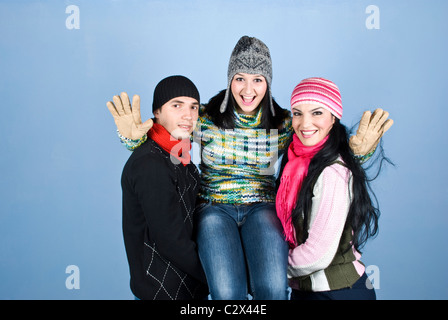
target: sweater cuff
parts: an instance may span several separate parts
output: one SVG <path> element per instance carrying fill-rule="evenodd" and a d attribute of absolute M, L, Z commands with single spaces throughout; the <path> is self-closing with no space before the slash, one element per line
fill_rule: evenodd
<path fill-rule="evenodd" d="M 145 134 L 139 139 L 135 140 L 125 137 L 117 130 L 117 133 L 119 138 L 121 142 L 129 151 L 133 151 L 143 144 L 147 139 L 147 134 Z"/>
<path fill-rule="evenodd" d="M 376 146 L 372 151 L 365 155 L 354 155 L 357 160 L 360 161 L 361 164 L 363 164 L 372 157 L 372 156 L 375 152 L 376 150 Z"/>

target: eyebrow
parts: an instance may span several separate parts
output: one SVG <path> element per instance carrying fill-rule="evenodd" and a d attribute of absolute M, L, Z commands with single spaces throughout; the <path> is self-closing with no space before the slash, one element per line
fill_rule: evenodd
<path fill-rule="evenodd" d="M 324 108 L 322 107 L 317 107 L 311 110 L 310 111 L 310 112 L 314 112 L 315 111 Z M 291 109 L 302 112 L 302 110 L 300 110 L 295 107 L 294 107 Z"/>

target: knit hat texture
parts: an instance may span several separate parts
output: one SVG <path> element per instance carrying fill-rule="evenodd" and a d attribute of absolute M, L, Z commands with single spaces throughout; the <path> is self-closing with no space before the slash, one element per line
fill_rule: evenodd
<path fill-rule="evenodd" d="M 191 80 L 183 76 L 175 75 L 166 78 L 160 81 L 157 85 L 154 91 L 153 104 L 153 112 L 163 106 L 165 103 L 174 98 L 184 96 L 190 97 L 196 99 L 200 104 L 200 96 L 198 90 L 194 84 Z"/>
<path fill-rule="evenodd" d="M 331 81 L 323 78 L 312 77 L 303 80 L 295 87 L 291 96 L 291 107 L 303 104 L 316 104 L 326 109 L 339 119 L 342 117 L 343 110 L 340 92 L 337 86 Z"/>
<path fill-rule="evenodd" d="M 231 90 L 231 82 L 236 73 L 260 74 L 266 79 L 268 88 L 267 91 L 269 98 L 270 109 L 273 115 L 275 115 L 272 99 L 271 89 L 272 75 L 272 63 L 270 53 L 268 47 L 260 40 L 254 37 L 244 36 L 240 38 L 232 52 L 229 63 L 228 70 L 228 84 L 225 96 L 220 108 L 220 112 L 222 113 L 226 110 Z"/>

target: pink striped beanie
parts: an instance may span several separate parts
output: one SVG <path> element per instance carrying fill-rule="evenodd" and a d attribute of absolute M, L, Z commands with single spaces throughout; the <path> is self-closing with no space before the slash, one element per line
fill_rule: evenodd
<path fill-rule="evenodd" d="M 316 104 L 326 109 L 339 119 L 341 119 L 343 111 L 341 97 L 339 89 L 332 81 L 323 78 L 312 77 L 303 80 L 295 87 L 291 96 L 291 107 L 302 104 Z"/>

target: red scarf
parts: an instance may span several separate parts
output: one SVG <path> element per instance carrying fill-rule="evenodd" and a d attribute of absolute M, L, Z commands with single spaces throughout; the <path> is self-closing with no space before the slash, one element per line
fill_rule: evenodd
<path fill-rule="evenodd" d="M 293 247 L 297 246 L 294 229 L 291 222 L 291 211 L 295 208 L 298 195 L 301 189 L 303 181 L 307 175 L 310 162 L 316 153 L 321 150 L 328 138 L 328 136 L 314 146 L 304 146 L 296 134 L 294 133 L 293 140 L 288 149 L 288 161 L 284 168 L 280 181 L 280 185 L 276 197 L 276 206 L 277 214 L 283 226 L 286 239 Z"/>
<path fill-rule="evenodd" d="M 189 138 L 180 140 L 176 139 L 161 125 L 157 123 L 154 123 L 152 128 L 148 133 L 148 137 L 153 140 L 166 151 L 177 159 L 185 166 L 190 163 L 191 157 L 189 152 L 191 148 L 191 143 Z"/>

